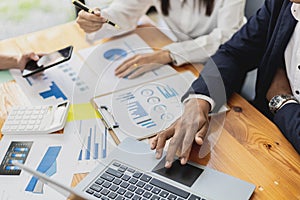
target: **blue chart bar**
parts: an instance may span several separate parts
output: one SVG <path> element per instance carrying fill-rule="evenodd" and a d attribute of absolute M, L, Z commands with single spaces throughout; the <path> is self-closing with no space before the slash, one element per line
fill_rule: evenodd
<path fill-rule="evenodd" d="M 60 89 L 55 83 L 54 81 L 50 82 L 53 84 L 50 86 L 50 90 L 39 93 L 44 99 L 54 96 L 57 99 L 62 98 L 63 100 L 67 100 L 67 98 Z"/>
<path fill-rule="evenodd" d="M 82 160 L 82 150 L 81 148 L 78 160 Z"/>
<path fill-rule="evenodd" d="M 99 152 L 98 154 L 99 150 L 99 143 L 95 142 L 97 141 L 96 138 L 96 126 L 94 129 L 94 153 L 93 157 L 94 159 L 98 159 L 99 155 Z"/>
<path fill-rule="evenodd" d="M 90 132 L 88 138 L 87 146 L 86 153 L 86 157 L 85 158 L 86 160 L 90 160 L 91 145 L 92 130 L 92 128 L 90 128 Z"/>
<path fill-rule="evenodd" d="M 51 176 L 56 173 L 56 161 L 59 153 L 61 149 L 61 146 L 53 146 L 48 148 L 37 169 L 38 172 L 44 173 L 48 176 Z M 26 191 L 30 192 L 34 192 L 36 191 L 35 188 L 38 181 L 38 179 L 34 177 L 32 177 L 27 186 L 25 190 Z M 39 193 L 42 193 L 42 191 L 39 191 Z"/>
<path fill-rule="evenodd" d="M 169 86 L 163 87 L 165 86 L 157 86 L 157 88 L 160 92 L 166 99 L 174 97 L 178 95 L 178 93 L 174 90 L 176 89 L 172 88 Z"/>
<path fill-rule="evenodd" d="M 128 104 L 128 110 L 132 116 L 134 120 L 147 116 L 148 116 L 148 114 L 141 105 L 138 101 L 135 101 Z"/>
<path fill-rule="evenodd" d="M 25 148 L 15 147 L 14 150 L 16 152 L 24 152 L 27 151 L 25 152 L 29 151 L 29 148 Z"/>
<path fill-rule="evenodd" d="M 149 116 L 149 115 L 138 101 L 133 101 L 135 102 L 128 103 L 128 111 L 132 117 L 133 121 L 134 120 L 138 122 L 135 124 L 142 126 L 144 128 L 150 128 L 156 125 Z"/>
<path fill-rule="evenodd" d="M 95 124 L 91 125 L 88 125 L 84 124 L 82 129 L 82 123 L 85 123 L 81 121 L 80 122 L 79 133 L 83 140 L 82 148 L 81 149 L 78 157 L 78 161 L 89 160 L 95 159 L 99 159 L 100 151 L 100 142 L 98 138 L 97 139 L 97 134 L 99 134 L 97 131 L 97 127 Z M 88 135 L 85 135 L 85 131 L 88 130 L 89 130 Z"/>
<path fill-rule="evenodd" d="M 156 124 L 150 119 L 146 119 L 148 120 L 144 120 L 136 123 L 140 125 L 143 127 L 148 128 L 150 128 L 156 126 Z"/>
<path fill-rule="evenodd" d="M 131 92 L 127 92 L 129 93 L 122 94 L 116 99 L 119 100 L 121 102 L 125 102 L 135 98 L 135 97 Z"/>

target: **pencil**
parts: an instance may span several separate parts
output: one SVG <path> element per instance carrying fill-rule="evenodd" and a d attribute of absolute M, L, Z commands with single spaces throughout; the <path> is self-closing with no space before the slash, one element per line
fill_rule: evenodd
<path fill-rule="evenodd" d="M 77 0 L 72 0 L 72 3 L 79 8 L 89 13 L 94 14 L 95 14 L 94 10 L 91 9 L 81 2 Z M 108 19 L 106 19 L 105 23 L 107 23 L 113 26 L 118 29 L 120 29 L 120 26 L 119 26 L 115 23 L 111 21 Z"/>

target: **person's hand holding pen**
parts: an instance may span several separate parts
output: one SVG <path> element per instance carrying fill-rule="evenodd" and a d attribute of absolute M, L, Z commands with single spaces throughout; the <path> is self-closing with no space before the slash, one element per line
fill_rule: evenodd
<path fill-rule="evenodd" d="M 78 14 L 78 16 L 76 21 L 83 30 L 87 33 L 89 33 L 97 31 L 102 28 L 103 24 L 107 23 L 106 22 L 106 18 L 102 17 L 101 14 L 100 10 L 99 8 L 95 8 L 94 10 L 93 8 L 93 13 L 85 12 L 87 11 L 81 10 Z"/>
<path fill-rule="evenodd" d="M 74 0 L 72 1 L 75 6 L 81 9 L 82 9 L 78 14 L 77 20 L 76 20 L 80 27 L 87 33 L 89 33 L 97 31 L 102 28 L 103 24 L 107 23 L 113 26 L 118 29 L 120 28 L 118 25 L 106 18 L 102 16 L 101 15 L 101 10 L 98 8 L 91 9 L 89 8 L 84 4 L 77 0 Z"/>

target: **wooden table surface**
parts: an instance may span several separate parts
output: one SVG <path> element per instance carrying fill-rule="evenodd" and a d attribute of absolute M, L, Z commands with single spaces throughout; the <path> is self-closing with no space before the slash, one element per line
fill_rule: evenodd
<path fill-rule="evenodd" d="M 252 200 L 271 199 L 286 199 L 293 200 L 300 199 L 300 157 L 274 124 L 260 113 L 244 99 L 236 94 L 229 100 L 228 104 L 231 109 L 227 113 L 224 126 L 218 142 L 207 156 L 201 159 L 198 156 L 199 148 L 195 145 L 192 151 L 191 160 L 252 183 L 256 185 L 255 191 L 251 198 Z M 38 52 L 50 52 L 56 49 L 72 44 L 75 51 L 91 46 L 85 39 L 84 34 L 78 27 L 75 22 L 69 23 L 7 40 L 0 41 L 0 53 L 19 53 L 31 51 Z M 0 85 L 0 128 L 7 116 L 7 109 L 16 104 L 22 104 L 22 100 L 18 94 L 23 92 L 19 90 L 15 81 L 10 81 Z M 166 36 L 150 25 L 141 25 L 135 32 L 141 36 L 152 48 L 157 49 L 171 42 Z M 72 186 L 76 185 L 86 174 L 78 174 L 74 176 Z M 186 66 L 178 70 L 186 70 L 187 68 L 197 72 L 192 66 Z"/>

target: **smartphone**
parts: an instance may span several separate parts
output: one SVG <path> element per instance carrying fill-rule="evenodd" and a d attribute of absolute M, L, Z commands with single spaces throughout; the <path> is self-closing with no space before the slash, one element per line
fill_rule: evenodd
<path fill-rule="evenodd" d="M 22 75 L 23 77 L 27 77 L 47 69 L 56 65 L 64 62 L 69 60 L 71 57 L 73 49 L 73 46 L 68 46 L 68 47 L 58 50 L 48 54 L 44 55 L 37 61 L 31 60 L 28 62 L 27 63 L 23 71 L 22 70 Z"/>

